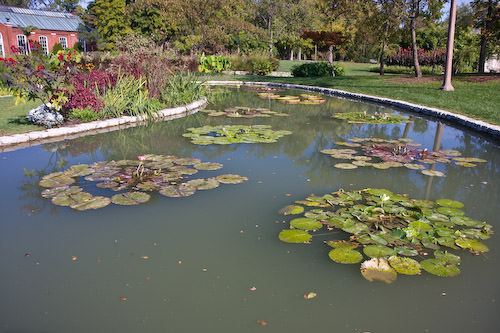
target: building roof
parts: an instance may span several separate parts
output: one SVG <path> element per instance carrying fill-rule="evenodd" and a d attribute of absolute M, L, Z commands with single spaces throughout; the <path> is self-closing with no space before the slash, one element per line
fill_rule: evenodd
<path fill-rule="evenodd" d="M 77 32 L 78 26 L 82 23 L 76 15 L 70 13 L 56 12 L 15 7 L 5 6 L 0 6 L 0 23 L 5 24 L 10 21 L 12 23 L 13 27 L 24 28 L 28 26 L 34 26 L 42 30 L 71 31 Z"/>

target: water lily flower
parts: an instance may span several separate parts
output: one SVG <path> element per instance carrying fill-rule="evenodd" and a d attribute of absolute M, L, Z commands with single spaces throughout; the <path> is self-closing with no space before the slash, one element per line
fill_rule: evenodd
<path fill-rule="evenodd" d="M 138 156 L 138 160 L 140 161 L 144 161 L 147 159 L 143 156 Z"/>

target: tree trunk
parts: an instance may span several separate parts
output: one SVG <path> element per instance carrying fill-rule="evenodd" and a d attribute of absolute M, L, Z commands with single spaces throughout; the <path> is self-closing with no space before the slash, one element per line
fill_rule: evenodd
<path fill-rule="evenodd" d="M 298 48 L 298 50 L 297 59 L 300 60 L 302 59 L 302 49 L 300 45 Z"/>
<path fill-rule="evenodd" d="M 478 72 L 480 73 L 484 73 L 485 71 L 486 54 L 488 38 L 487 37 L 485 34 L 482 34 L 481 39 L 480 49 L 480 53 L 478 65 Z"/>
<path fill-rule="evenodd" d="M 330 45 L 329 48 L 329 63 L 332 64 L 333 64 L 333 45 Z"/>
<path fill-rule="evenodd" d="M 273 21 L 269 20 L 268 28 L 270 32 L 269 48 L 270 52 L 270 56 L 272 59 L 273 55 L 273 35 L 272 22 Z"/>
<path fill-rule="evenodd" d="M 445 91 L 453 91 L 454 87 L 452 86 L 451 81 L 453 62 L 453 48 L 454 42 L 455 28 L 457 5 L 456 0 L 451 0 L 450 5 L 450 12 L 447 46 L 446 63 L 443 84 L 440 88 Z"/>
<path fill-rule="evenodd" d="M 412 47 L 413 59 L 415 71 L 415 76 L 418 78 L 422 77 L 422 73 L 419 62 L 418 57 L 418 50 L 417 46 L 416 37 L 415 17 L 411 17 L 410 20 L 411 37 L 412 41 Z"/>
<path fill-rule="evenodd" d="M 290 53 L 290 60 L 293 61 L 294 59 L 294 52 L 293 48 L 291 48 Z"/>
<path fill-rule="evenodd" d="M 314 56 L 314 60 L 316 63 L 317 59 L 317 46 L 315 43 L 314 53 L 315 51 Z"/>

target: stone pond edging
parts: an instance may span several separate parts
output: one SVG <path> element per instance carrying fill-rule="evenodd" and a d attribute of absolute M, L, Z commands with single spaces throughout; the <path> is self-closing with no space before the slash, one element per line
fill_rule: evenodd
<path fill-rule="evenodd" d="M 132 127 L 150 120 L 144 116 L 121 116 L 123 117 L 84 123 L 70 126 L 47 129 L 42 131 L 36 131 L 5 136 L 0 136 L 0 152 L 10 151 L 44 143 L 59 141 L 64 135 L 64 139 L 69 139 L 81 136 L 106 132 Z M 157 112 L 155 119 L 168 120 L 182 117 L 196 112 L 207 104 L 207 100 L 204 96 L 203 98 L 186 105 L 173 108 L 163 109 Z"/>
<path fill-rule="evenodd" d="M 430 116 L 436 118 L 441 119 L 466 127 L 475 131 L 493 138 L 500 141 L 500 126 L 495 125 L 479 120 L 462 115 L 439 109 L 411 103 L 403 101 L 357 93 L 353 93 L 336 89 L 302 85 L 268 82 L 236 81 L 206 81 L 205 85 L 234 85 L 257 86 L 262 86 L 275 88 L 296 89 L 310 91 L 327 95 L 341 97 L 349 99 L 364 101 L 390 106 L 409 111 Z"/>

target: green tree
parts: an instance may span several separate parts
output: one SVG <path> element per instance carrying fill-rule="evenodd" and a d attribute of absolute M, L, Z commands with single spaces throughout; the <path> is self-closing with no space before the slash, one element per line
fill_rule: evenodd
<path fill-rule="evenodd" d="M 95 26 L 101 35 L 107 42 L 106 49 L 115 49 L 115 43 L 117 36 L 123 36 L 131 31 L 130 27 L 126 19 L 125 12 L 125 0 L 95 0 L 94 3 L 90 7 L 91 15 L 95 16 Z"/>
<path fill-rule="evenodd" d="M 484 73 L 485 69 L 485 64 L 487 56 L 493 52 L 488 52 L 488 44 L 495 41 L 498 46 L 500 39 L 500 0 L 473 0 L 472 5 L 476 26 L 481 29 L 481 37 L 478 70 L 479 73 Z"/>

